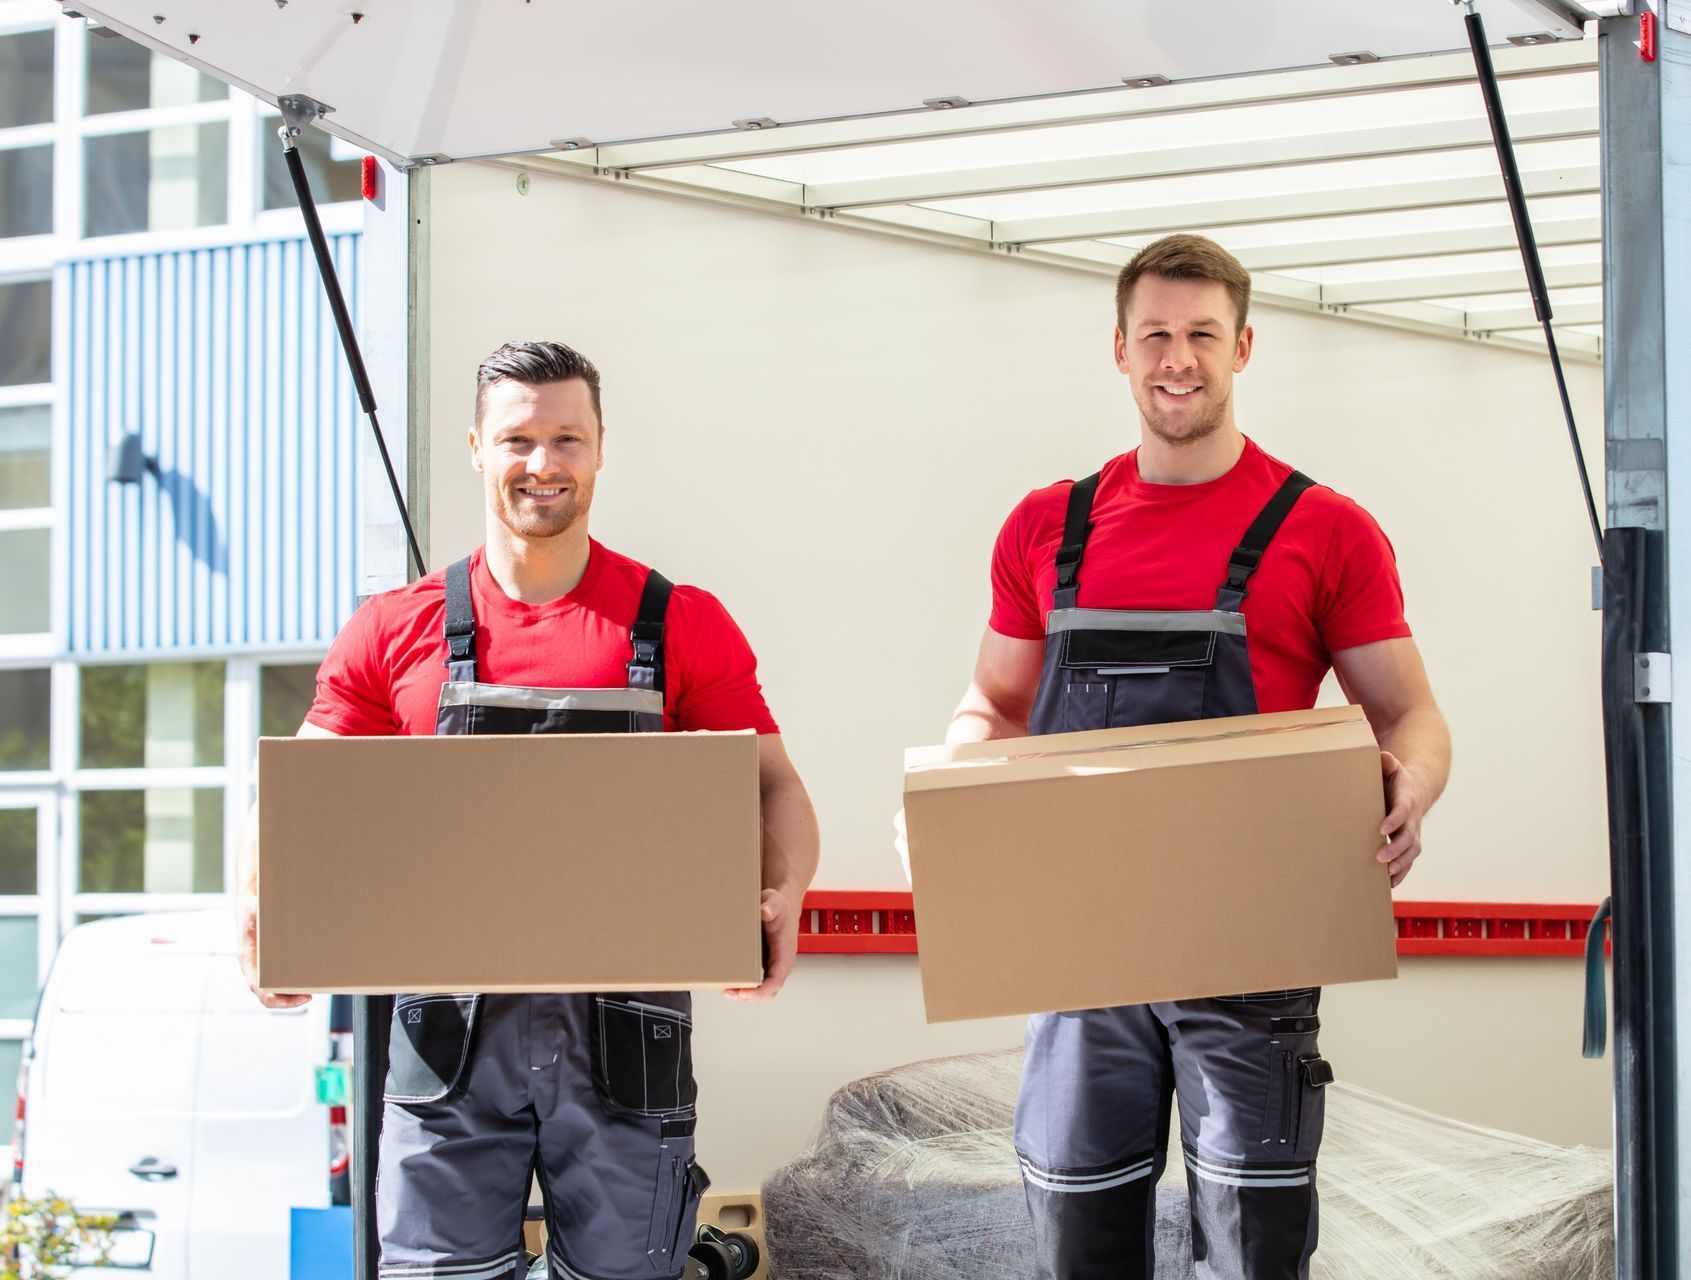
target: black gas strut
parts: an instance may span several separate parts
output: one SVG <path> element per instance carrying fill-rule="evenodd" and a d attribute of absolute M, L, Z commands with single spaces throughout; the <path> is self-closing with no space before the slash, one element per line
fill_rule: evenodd
<path fill-rule="evenodd" d="M 279 131 L 286 164 L 361 406 L 368 417 L 407 540 L 418 577 L 426 573 L 423 558 L 376 414 L 375 397 L 325 237 L 296 140 L 304 126 L 325 114 L 328 109 L 314 100 L 293 94 L 279 99 L 284 121 Z"/>
<path fill-rule="evenodd" d="M 1603 535 L 1578 434 L 1554 331 L 1548 293 L 1490 52 L 1476 0 L 1454 0 L 1466 7 L 1465 23 L 1527 278 L 1535 315 L 1543 328 L 1600 564 L 1603 557 Z"/>

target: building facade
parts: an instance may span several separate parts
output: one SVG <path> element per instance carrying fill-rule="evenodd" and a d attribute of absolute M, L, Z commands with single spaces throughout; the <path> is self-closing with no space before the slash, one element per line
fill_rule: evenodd
<path fill-rule="evenodd" d="M 294 732 L 309 702 L 316 664 L 356 602 L 358 410 L 279 149 L 273 108 L 41 0 L 0 0 L 0 1081 L 14 1076 L 40 984 L 62 935 L 79 922 L 116 913 L 227 904 L 237 838 L 252 798 L 256 738 Z M 312 131 L 301 144 L 343 283 L 356 315 L 359 253 L 358 155 Z"/>

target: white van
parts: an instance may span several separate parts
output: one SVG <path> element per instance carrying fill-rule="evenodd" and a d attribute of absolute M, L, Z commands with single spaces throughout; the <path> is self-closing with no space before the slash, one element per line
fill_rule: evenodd
<path fill-rule="evenodd" d="M 44 987 L 20 1076 L 18 1160 L 13 1189 L 24 1196 L 65 1195 L 83 1210 L 124 1215 L 112 1264 L 125 1269 L 83 1268 L 75 1276 L 142 1274 L 162 1280 L 288 1280 L 290 1209 L 345 1201 L 345 1111 L 319 1103 L 316 1074 L 350 1038 L 331 1033 L 330 1001 L 321 998 L 298 1010 L 265 1011 L 246 988 L 234 956 L 232 919 L 227 909 L 200 912 L 138 915 L 85 924 L 65 937 Z"/>

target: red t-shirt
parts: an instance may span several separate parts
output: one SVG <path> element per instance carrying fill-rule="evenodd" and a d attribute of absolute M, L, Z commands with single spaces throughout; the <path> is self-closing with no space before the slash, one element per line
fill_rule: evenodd
<path fill-rule="evenodd" d="M 1351 500 L 1319 484 L 1301 495 L 1265 552 L 1242 606 L 1259 709 L 1263 713 L 1313 707 L 1335 651 L 1410 634 L 1392 546 L 1372 518 Z M 1093 527 L 1078 574 L 1078 606 L 1088 608 L 1203 611 L 1212 608 L 1233 549 L 1292 468 L 1272 458 L 1249 441 L 1233 469 L 1213 481 L 1189 485 L 1154 485 L 1139 478 L 1136 449 L 1105 464 L 1092 508 Z M 1061 544 L 1071 480 L 1031 492 L 1012 512 L 997 539 L 992 558 L 992 629 L 1010 638 L 1041 639 L 1055 584 L 1055 553 Z"/>
<path fill-rule="evenodd" d="M 561 599 L 537 606 L 509 599 L 491 576 L 480 548 L 472 555 L 470 576 L 475 609 L 478 679 L 485 683 L 546 688 L 625 688 L 632 647 L 630 635 L 648 568 L 593 541 L 586 571 L 579 585 Z M 338 635 L 317 674 L 316 697 L 306 719 L 342 736 L 434 734 L 439 693 L 448 676 L 444 638 L 445 578 L 443 570 L 365 601 Z M 677 585 L 668 604 L 663 645 L 666 730 L 750 730 L 771 734 L 779 732 L 763 699 L 752 649 L 721 603 L 701 588 Z"/>

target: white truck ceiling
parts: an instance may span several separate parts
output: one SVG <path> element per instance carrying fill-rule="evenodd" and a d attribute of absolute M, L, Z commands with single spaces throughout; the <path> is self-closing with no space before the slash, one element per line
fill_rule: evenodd
<path fill-rule="evenodd" d="M 285 95 L 303 95 L 330 107 L 327 130 L 395 162 L 485 157 L 545 151 L 566 140 L 598 145 L 734 130 L 736 120 L 793 123 L 924 111 L 942 100 L 983 103 L 1092 92 L 1125 93 L 1124 79 L 1165 78 L 1172 82 L 1329 65 L 1334 58 L 1397 59 L 1466 48 L 1460 13 L 1448 0 L 1303 0 L 1296 4 L 1243 0 L 857 0 L 849 5 L 758 0 L 718 6 L 695 0 L 479 0 L 98 0 L 65 6 L 272 102 Z M 1483 0 L 1490 38 L 1578 39 L 1581 18 L 1618 7 L 1561 0 Z"/>

